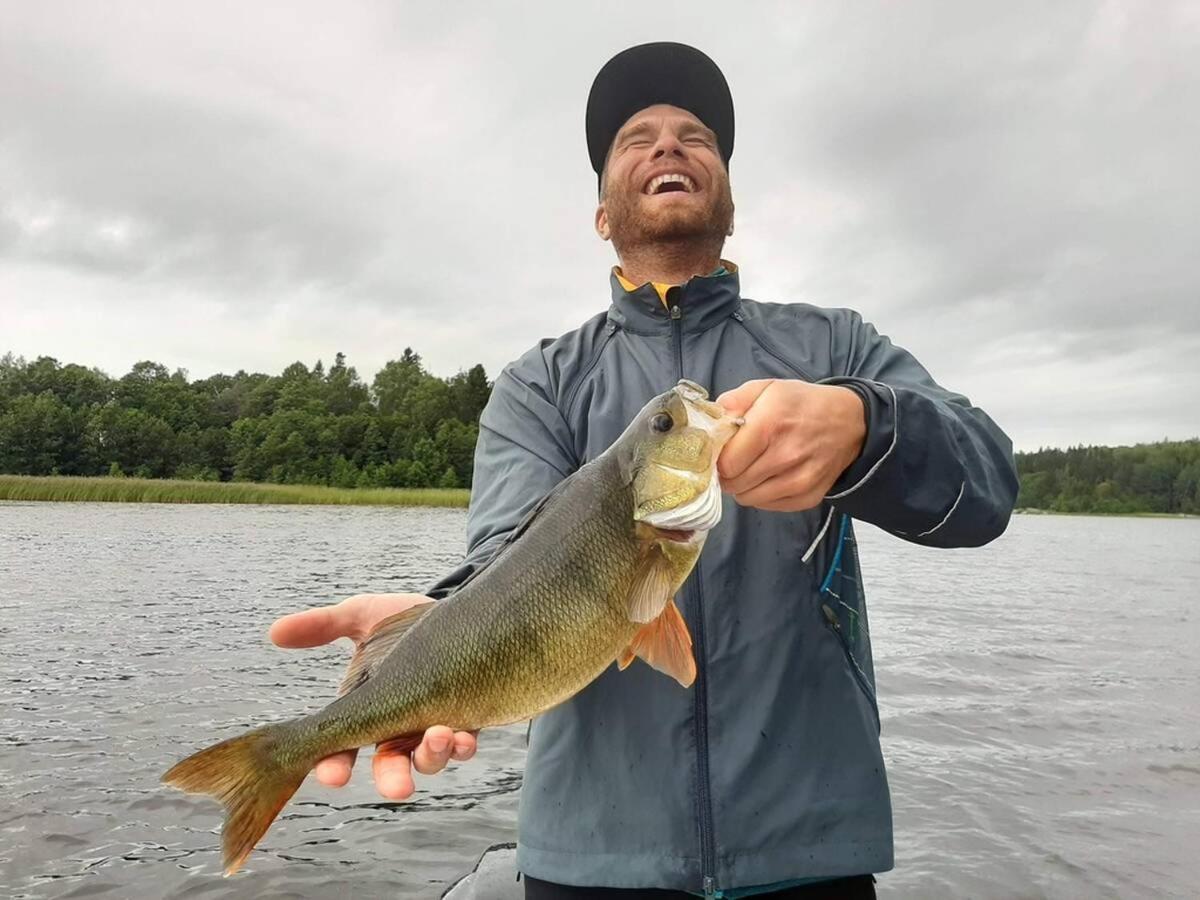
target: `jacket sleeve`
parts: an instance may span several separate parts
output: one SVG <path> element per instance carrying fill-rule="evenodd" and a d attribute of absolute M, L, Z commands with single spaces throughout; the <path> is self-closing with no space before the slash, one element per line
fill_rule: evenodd
<path fill-rule="evenodd" d="M 845 374 L 822 381 L 853 388 L 863 400 L 868 424 L 863 453 L 835 484 L 827 498 L 840 511 L 876 525 L 913 543 L 943 547 L 980 546 L 1001 535 L 1008 524 L 1019 487 L 1010 440 L 983 410 L 972 406 L 967 398 L 940 387 L 910 353 L 892 344 L 856 313 L 851 313 Z"/>
<path fill-rule="evenodd" d="M 433 584 L 425 593 L 438 600 L 452 593 L 469 576 L 488 561 L 529 510 L 556 485 L 577 468 L 570 429 L 552 399 L 546 363 L 539 346 L 502 371 L 481 416 L 474 461 L 473 486 L 467 520 L 467 556 L 457 568 Z"/>

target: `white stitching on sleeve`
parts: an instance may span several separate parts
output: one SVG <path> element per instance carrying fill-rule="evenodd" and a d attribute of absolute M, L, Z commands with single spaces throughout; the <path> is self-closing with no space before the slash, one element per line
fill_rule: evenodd
<path fill-rule="evenodd" d="M 828 514 L 822 527 L 816 537 L 802 556 L 801 561 L 807 563 L 824 537 L 828 529 L 834 514 L 834 508 L 831 506 Z"/>
<path fill-rule="evenodd" d="M 931 535 L 945 525 L 959 504 L 965 492 L 965 479 L 961 485 L 957 497 L 949 511 L 946 515 L 937 525 L 930 529 L 917 535 L 917 537 L 925 537 Z"/>
<path fill-rule="evenodd" d="M 827 495 L 826 500 L 832 500 L 844 498 L 861 487 L 867 480 L 871 478 L 882 464 L 891 454 L 896 446 L 900 427 L 900 408 L 894 390 L 887 384 L 871 381 L 870 383 L 886 388 L 892 394 L 894 416 L 893 439 L 887 451 L 855 485 L 837 494 Z"/>

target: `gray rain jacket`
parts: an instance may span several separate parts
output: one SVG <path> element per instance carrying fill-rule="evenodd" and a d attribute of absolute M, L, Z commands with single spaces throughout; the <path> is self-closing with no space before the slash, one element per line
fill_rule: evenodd
<path fill-rule="evenodd" d="M 649 284 L 629 293 L 612 277 L 612 307 L 557 340 L 545 340 L 501 372 L 481 419 L 468 524 L 468 554 L 464 564 L 428 592 L 440 598 L 486 561 L 529 509 L 559 481 L 604 451 L 648 400 L 686 376 L 716 395 L 752 379 L 781 378 L 847 385 L 865 400 L 869 424 L 865 450 L 818 509 L 783 514 L 739 507 L 726 496 L 724 515 L 677 600 L 693 638 L 698 676 L 690 690 L 639 662 L 620 673 L 614 665 L 585 690 L 532 723 L 519 817 L 518 866 L 536 879 L 579 885 L 680 889 L 707 893 L 792 880 L 881 872 L 893 866 L 891 805 L 881 752 L 868 624 L 850 516 L 916 543 L 939 547 L 978 546 L 1003 533 L 1018 489 L 1009 440 L 984 412 L 937 384 L 917 361 L 849 310 L 742 299 L 736 272 L 693 279 L 668 291 L 666 307 Z"/>

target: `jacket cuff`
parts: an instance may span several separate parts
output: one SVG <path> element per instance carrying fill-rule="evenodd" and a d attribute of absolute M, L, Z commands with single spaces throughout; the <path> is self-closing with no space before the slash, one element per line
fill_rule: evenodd
<path fill-rule="evenodd" d="M 866 435 L 862 450 L 857 460 L 846 469 L 830 489 L 827 499 L 834 500 L 848 496 L 861 487 L 870 479 L 895 448 L 897 435 L 896 428 L 896 413 L 897 405 L 895 393 L 888 385 L 866 379 L 846 376 L 823 379 L 820 384 L 845 387 L 855 392 L 863 402 L 866 425 Z"/>
<path fill-rule="evenodd" d="M 436 600 L 443 599 L 453 593 L 474 571 L 476 566 L 469 562 L 465 562 L 454 570 L 428 587 L 423 593 L 431 599 Z"/>

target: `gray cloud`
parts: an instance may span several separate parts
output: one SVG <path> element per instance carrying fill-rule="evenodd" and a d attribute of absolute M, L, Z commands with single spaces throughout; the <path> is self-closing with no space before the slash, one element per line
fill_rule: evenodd
<path fill-rule="evenodd" d="M 105 4 L 10 4 L 0 11 L 0 348 L 123 369 L 138 358 L 152 357 L 199 374 L 240 367 L 269 370 L 343 349 L 365 374 L 412 344 L 442 373 L 483 361 L 492 373 L 539 337 L 567 330 L 605 304 L 611 251 L 590 232 L 595 190 L 581 135 L 584 97 L 596 70 L 616 49 L 645 40 L 677 38 L 707 49 L 724 68 L 734 90 L 740 129 L 732 169 L 739 228 L 726 253 L 741 264 L 747 296 L 856 307 L 923 360 L 939 379 L 990 409 L 1020 444 L 1125 441 L 1200 434 L 1200 415 L 1180 399 L 1200 389 L 1200 223 L 1193 208 L 1200 191 L 1200 131 L 1193 109 L 1200 82 L 1200 20 L 1188 3 L 830 3 L 725 5 L 539 4 L 513 9 L 471 3 L 447 12 L 413 4 Z"/>

